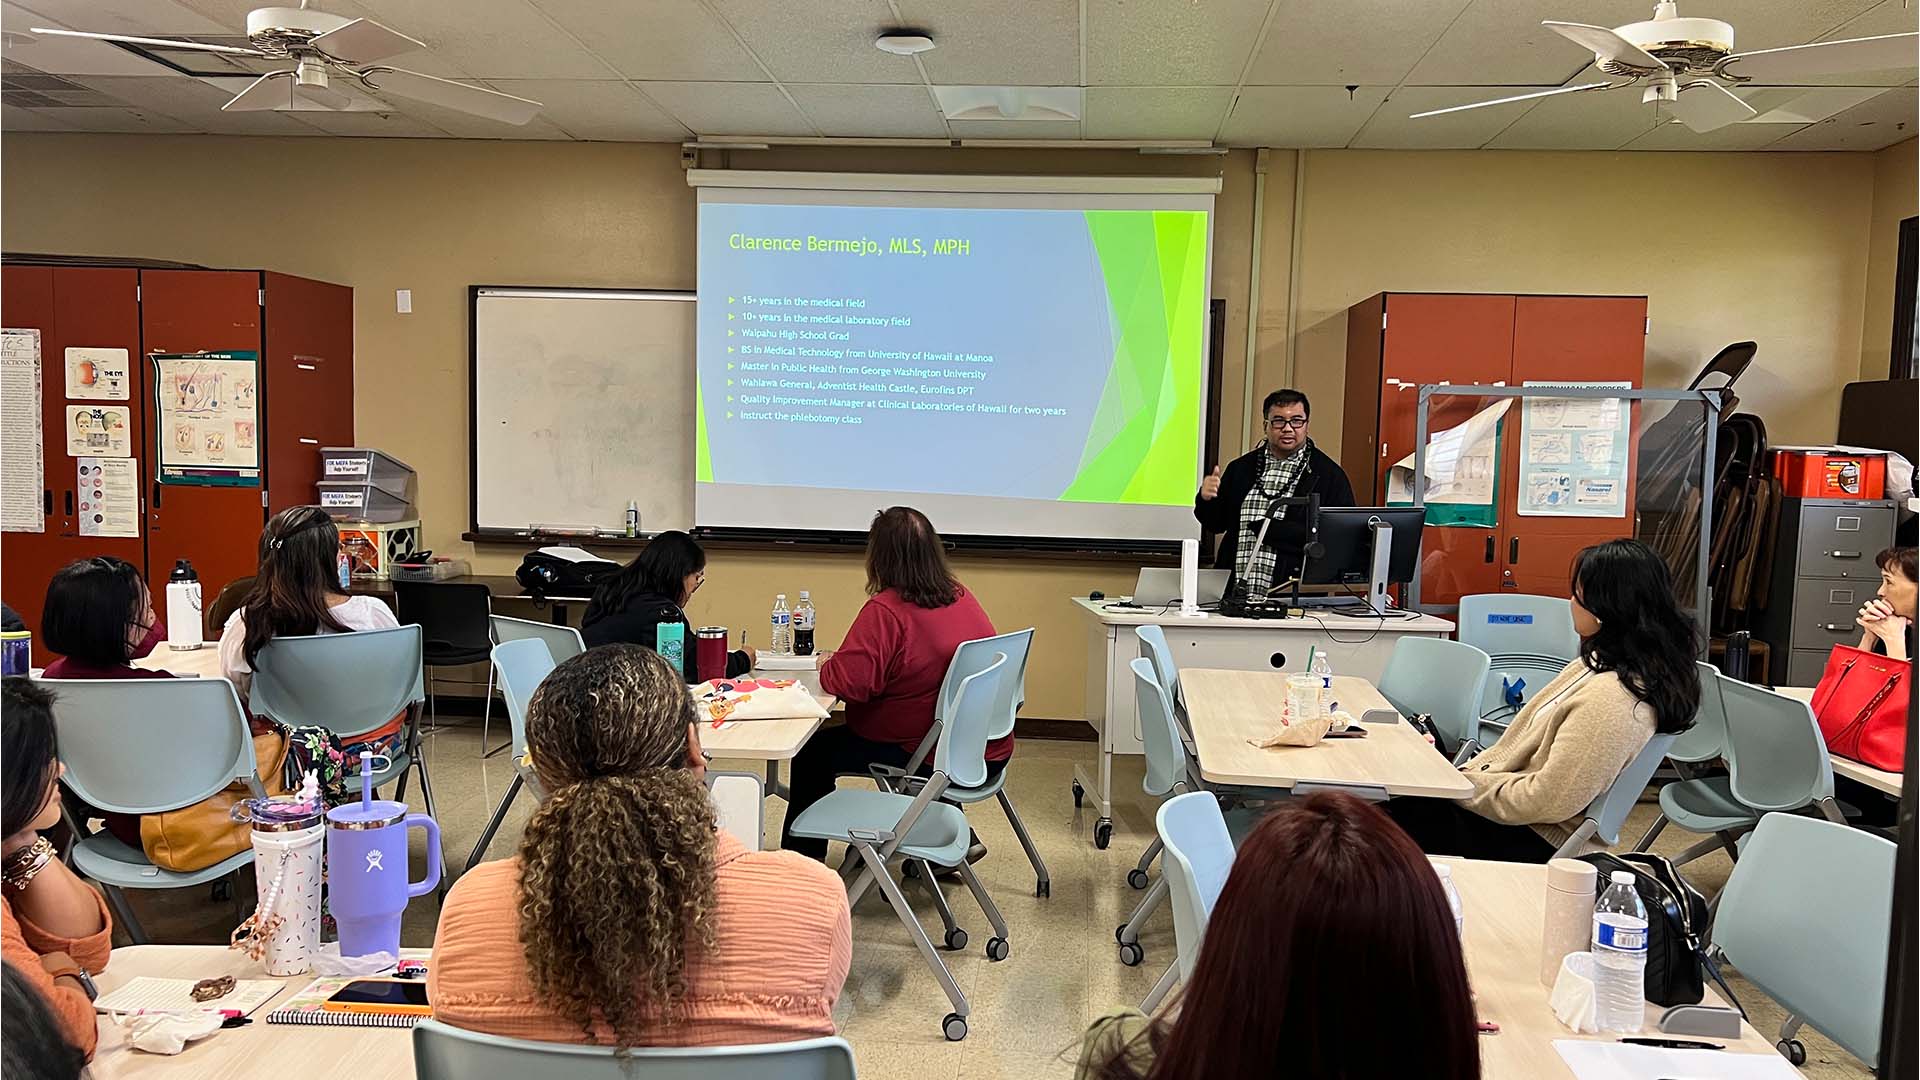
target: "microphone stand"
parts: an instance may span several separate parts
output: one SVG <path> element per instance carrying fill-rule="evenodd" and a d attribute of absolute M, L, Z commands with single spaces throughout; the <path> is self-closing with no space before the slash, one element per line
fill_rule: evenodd
<path fill-rule="evenodd" d="M 1255 552 L 1265 546 L 1268 531 L 1278 511 L 1288 507 L 1303 506 L 1308 508 L 1309 541 L 1302 554 L 1301 567 L 1303 572 L 1306 558 L 1319 556 L 1324 550 L 1316 538 L 1321 496 L 1314 494 L 1306 496 L 1290 496 L 1271 499 L 1262 519 L 1253 543 L 1233 571 L 1220 608 L 1221 614 L 1231 617 L 1256 618 L 1271 617 L 1268 595 L 1252 596 L 1248 587 L 1248 575 Z M 1298 607 L 1300 576 L 1297 572 L 1293 582 L 1293 606 Z"/>

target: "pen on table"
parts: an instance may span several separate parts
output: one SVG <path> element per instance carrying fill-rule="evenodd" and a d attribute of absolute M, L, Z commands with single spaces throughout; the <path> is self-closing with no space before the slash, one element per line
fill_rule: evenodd
<path fill-rule="evenodd" d="M 1700 1041 L 1652 1038 L 1646 1037 L 1624 1037 L 1618 1040 L 1620 1043 L 1660 1048 L 1677 1049 L 1724 1050 L 1724 1045 Z"/>

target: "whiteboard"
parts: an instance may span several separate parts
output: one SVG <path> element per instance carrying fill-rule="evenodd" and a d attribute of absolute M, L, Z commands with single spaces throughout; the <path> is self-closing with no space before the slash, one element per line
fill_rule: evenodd
<path fill-rule="evenodd" d="M 692 526 L 695 293 L 477 287 L 471 290 L 471 480 L 473 524 L 477 530 L 524 530 L 533 525 L 622 528 L 628 501 L 638 502 L 644 532 Z"/>

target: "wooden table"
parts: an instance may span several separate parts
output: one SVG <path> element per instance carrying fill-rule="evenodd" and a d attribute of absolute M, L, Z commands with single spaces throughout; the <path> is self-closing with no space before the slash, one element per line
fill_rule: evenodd
<path fill-rule="evenodd" d="M 217 641 L 204 642 L 199 649 L 175 651 L 163 643 L 148 656 L 135 661 L 133 666 L 149 670 L 165 670 L 181 676 L 194 677 L 218 677 L 222 675 Z"/>
<path fill-rule="evenodd" d="M 128 1046 L 121 1028 L 107 1017 L 98 1018 L 99 1044 L 88 1074 L 95 1080 L 155 1077 L 170 1080 L 241 1080 L 253 1077 L 274 1080 L 311 1071 L 328 1076 L 348 1076 L 356 1080 L 412 1080 L 414 1073 L 410 1030 L 402 1028 L 344 1027 L 266 1024 L 265 1015 L 312 980 L 310 975 L 273 980 L 285 985 L 277 997 L 252 1014 L 251 1025 L 222 1031 L 189 1045 L 180 1055 L 166 1056 L 137 1051 Z M 139 976 L 200 979 L 230 974 L 245 979 L 265 979 L 260 964 L 231 949 L 218 945 L 141 945 L 114 949 L 107 970 L 96 979 L 103 994 Z M 430 950 L 405 948 L 402 955 L 425 958 Z"/>
<path fill-rule="evenodd" d="M 1328 739 L 1313 747 L 1256 748 L 1249 740 L 1272 734 L 1285 701 L 1287 672 L 1182 669 L 1180 677 L 1202 777 L 1210 783 L 1264 789 L 1291 789 L 1300 783 L 1343 788 L 1378 800 L 1391 796 L 1424 796 L 1458 799 L 1471 795 L 1473 786 L 1425 738 L 1403 721 L 1368 725 L 1366 738 Z M 1358 718 L 1370 709 L 1393 708 L 1369 681 L 1353 676 L 1334 677 L 1335 698 L 1340 708 Z"/>
<path fill-rule="evenodd" d="M 1554 1016 L 1548 1001 L 1549 988 L 1539 982 L 1546 884 L 1545 866 L 1436 858 L 1449 867 L 1463 906 L 1466 961 L 1480 1019 L 1498 1023 L 1502 1031 L 1480 1038 L 1484 1077 L 1530 1080 L 1573 1076 L 1551 1044 L 1556 1040 L 1602 1038 L 1571 1034 Z M 1739 1040 L 1711 1039 L 1732 1051 L 1777 1054 L 1771 1039 L 1744 1022 Z M 1655 1026 L 1662 1008 L 1649 1004 L 1645 1034 L 1659 1036 Z M 1705 1004 L 1723 1003 L 1709 985 Z"/>
<path fill-rule="evenodd" d="M 1885 771 L 1853 760 L 1829 754 L 1832 770 L 1837 776 L 1843 776 L 1896 797 L 1902 794 L 1904 778 L 1901 774 Z M 1810 704 L 1816 688 L 1798 687 L 1777 687 L 1773 692 Z"/>

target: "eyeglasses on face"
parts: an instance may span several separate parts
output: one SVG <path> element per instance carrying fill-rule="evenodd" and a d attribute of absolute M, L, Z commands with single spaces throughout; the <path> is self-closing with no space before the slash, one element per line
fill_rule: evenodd
<path fill-rule="evenodd" d="M 1268 426 L 1275 429 L 1304 429 L 1308 424 L 1308 417 L 1303 416 L 1299 417 L 1276 417 L 1268 420 Z"/>

